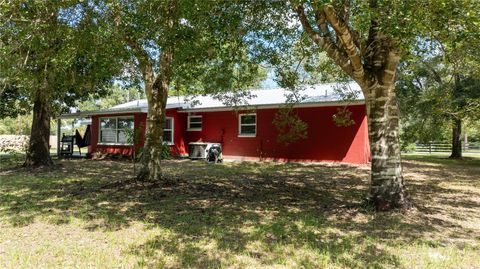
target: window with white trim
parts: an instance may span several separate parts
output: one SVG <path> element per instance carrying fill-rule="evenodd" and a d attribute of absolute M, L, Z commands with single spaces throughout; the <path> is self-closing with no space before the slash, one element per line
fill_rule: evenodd
<path fill-rule="evenodd" d="M 103 117 L 99 119 L 100 123 L 99 133 L 99 143 L 108 144 L 127 144 L 127 136 L 125 131 L 129 129 L 132 130 L 134 127 L 134 117 Z"/>
<path fill-rule="evenodd" d="M 174 143 L 173 136 L 174 138 L 174 131 L 173 118 L 169 117 L 166 117 L 165 120 L 164 130 L 163 137 L 163 142 L 169 145 L 173 145 Z"/>
<path fill-rule="evenodd" d="M 250 137 L 255 137 L 256 135 L 256 114 L 252 113 L 254 114 L 240 114 L 239 117 L 239 136 Z"/>
<path fill-rule="evenodd" d="M 188 126 L 187 130 L 190 131 L 201 131 L 202 129 L 202 116 L 200 115 L 190 115 L 192 116 L 188 116 Z"/>

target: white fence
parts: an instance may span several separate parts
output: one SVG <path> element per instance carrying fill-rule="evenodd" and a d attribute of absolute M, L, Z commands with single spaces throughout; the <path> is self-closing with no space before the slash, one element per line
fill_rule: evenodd
<path fill-rule="evenodd" d="M 451 152 L 452 148 L 452 147 L 451 143 L 433 142 L 429 143 L 417 143 L 416 146 L 416 150 L 414 151 L 421 153 L 432 153 Z M 462 143 L 462 152 L 467 153 L 480 153 L 480 143 L 476 142 L 478 143 Z"/>

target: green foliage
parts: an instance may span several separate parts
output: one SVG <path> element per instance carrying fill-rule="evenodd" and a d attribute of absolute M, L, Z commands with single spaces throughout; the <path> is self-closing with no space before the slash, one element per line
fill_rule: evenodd
<path fill-rule="evenodd" d="M 401 144 L 401 149 L 402 153 L 412 153 L 416 151 L 416 147 L 415 143 L 410 143 L 404 142 L 402 143 Z"/>
<path fill-rule="evenodd" d="M 174 56 L 170 68 L 170 93 L 182 94 L 216 93 L 226 90 L 249 88 L 258 85 L 258 81 L 264 78 L 266 73 L 256 62 L 252 61 L 247 48 L 242 39 L 246 31 L 242 23 L 243 15 L 240 5 L 225 1 L 128 1 L 121 2 L 115 1 L 100 1 L 105 5 L 111 27 L 118 37 L 117 43 L 130 47 L 130 62 L 135 66 L 131 73 L 130 80 L 134 78 L 144 80 L 144 72 L 137 63 L 141 60 L 152 64 L 155 75 L 162 69 L 159 55 L 168 48 L 173 48 Z M 166 18 L 171 18 L 173 25 L 168 24 Z"/>
<path fill-rule="evenodd" d="M 142 139 L 143 131 L 144 126 L 142 124 L 136 128 L 132 129 L 126 129 L 124 130 L 126 137 L 127 144 L 131 145 L 134 150 L 134 155 L 133 157 L 135 162 L 141 159 L 144 152 L 144 148 L 142 147 L 138 147 L 138 145 Z M 171 156 L 170 150 L 170 146 L 168 144 L 164 143 L 162 145 L 161 153 L 162 159 L 169 159 Z"/>
<path fill-rule="evenodd" d="M 145 94 L 143 90 L 139 88 L 134 87 L 126 88 L 122 86 L 116 85 L 112 85 L 105 88 L 107 95 L 98 98 L 90 96 L 87 100 L 79 101 L 76 102 L 76 107 L 81 111 L 85 111 L 110 108 L 117 105 L 122 104 L 127 102 L 141 99 L 145 99 Z"/>
<path fill-rule="evenodd" d="M 444 112 L 445 107 L 443 105 L 445 98 L 445 87 L 440 87 L 431 74 L 421 62 L 413 62 L 402 66 L 399 73 L 400 75 L 397 84 L 397 95 L 402 118 L 402 128 L 401 137 L 402 147 L 414 142 L 444 141 L 448 135 L 448 130 L 449 124 L 447 115 Z"/>
<path fill-rule="evenodd" d="M 132 158 L 134 163 L 140 160 L 143 155 L 144 149 L 144 147 L 140 147 L 138 146 L 142 139 L 143 131 L 144 127 L 143 124 L 139 124 L 141 125 L 136 128 L 132 129 L 126 129 L 124 130 L 126 137 L 127 144 L 131 145 L 133 154 Z"/>
<path fill-rule="evenodd" d="M 465 121 L 465 125 L 464 129 L 467 134 L 468 140 L 468 141 L 473 142 L 480 142 L 480 121 L 476 119 L 468 119 Z"/>
<path fill-rule="evenodd" d="M 344 127 L 350 126 L 355 124 L 355 121 L 350 117 L 352 116 L 352 112 L 349 110 L 347 106 L 344 106 L 340 108 L 337 108 L 337 111 L 332 117 L 335 124 L 335 125 L 339 126 Z"/>
<path fill-rule="evenodd" d="M 20 95 L 20 89 L 14 86 L 10 85 L 4 85 L 5 88 L 0 93 L 0 118 L 11 117 L 9 118 L 15 117 L 18 115 L 24 115 L 28 113 L 30 109 L 30 100 L 24 96 Z"/>
<path fill-rule="evenodd" d="M 472 25 L 480 24 L 480 19 L 471 17 L 474 12 L 469 9 L 479 5 L 469 1 L 459 1 L 464 4 L 452 6 L 449 2 L 444 4 L 447 11 L 438 10 L 438 13 L 431 13 L 431 24 L 427 25 L 431 31 L 431 35 L 422 39 L 418 40 L 410 58 L 401 65 L 397 87 L 397 93 L 402 113 L 402 142 L 405 146 L 413 142 L 445 141 L 450 140 L 451 121 L 455 119 L 468 122 L 474 121 L 479 118 L 480 112 L 480 71 L 478 47 L 480 40 L 477 29 L 472 27 Z"/>
<path fill-rule="evenodd" d="M 169 159 L 171 157 L 170 146 L 168 144 L 164 143 L 163 142 L 162 147 L 161 158 L 164 159 Z"/>
<path fill-rule="evenodd" d="M 303 121 L 300 118 L 293 108 L 293 105 L 288 105 L 279 109 L 274 118 L 272 124 L 276 127 L 278 134 L 277 138 L 277 142 L 282 144 L 287 145 L 308 137 L 308 125 Z"/>
<path fill-rule="evenodd" d="M 87 2 L 67 1 L 31 1 L 27 3 L 20 1 L 8 1 L 8 3 L 2 2 L 0 9 L 0 76 L 1 89 L 5 84 L 15 88 L 15 95 L 18 100 L 27 100 L 30 104 L 38 91 L 48 98 L 49 112 L 53 114 L 58 113 L 78 100 L 86 98 L 90 95 L 99 96 L 105 94 L 104 86 L 110 84 L 112 76 L 118 73 L 121 67 L 117 62 L 121 57 L 110 41 L 112 37 L 105 27 L 104 20 L 98 17 L 91 6 Z M 19 113 L 11 108 L 10 115 Z"/>
<path fill-rule="evenodd" d="M 124 131 L 123 131 L 126 137 L 126 141 L 127 145 L 134 145 L 139 141 L 138 139 L 140 134 L 138 129 L 124 129 Z"/>
<path fill-rule="evenodd" d="M 429 23 L 424 25 L 430 33 L 422 39 L 417 41 L 411 57 L 402 65 L 397 89 L 402 115 L 402 143 L 405 147 L 411 142 L 447 141 L 451 140 L 452 120 L 457 119 L 466 122 L 464 129 L 475 134 L 476 129 L 468 127 L 479 118 L 480 112 L 480 54 L 478 50 L 480 43 L 480 36 L 477 31 L 480 24 L 480 3 L 476 1 L 461 0 L 463 1 L 439 1 L 431 3 L 433 10 L 428 17 Z"/>
<path fill-rule="evenodd" d="M 310 43 L 307 36 L 303 35 L 298 37 L 298 40 L 294 41 L 290 48 L 286 48 L 287 52 L 283 51 L 277 53 L 281 54 L 274 58 L 279 61 L 273 67 L 275 71 L 277 83 L 282 87 L 296 91 L 296 87 L 300 87 L 304 85 L 312 85 L 324 83 L 343 82 L 351 81 L 350 79 L 346 74 L 342 72 L 341 68 L 335 64 L 333 60 L 327 56 L 325 52 L 320 51 Z"/>
<path fill-rule="evenodd" d="M 25 135 L 29 135 L 31 127 L 32 115 L 28 114 L 29 115 L 19 115 L 16 117 L 11 117 L 3 118 L 0 122 L 0 134 L 6 134 Z"/>

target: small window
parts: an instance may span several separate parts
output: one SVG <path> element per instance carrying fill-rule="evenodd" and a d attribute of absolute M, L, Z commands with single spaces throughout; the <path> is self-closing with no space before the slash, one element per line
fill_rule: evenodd
<path fill-rule="evenodd" d="M 252 137 L 256 136 L 256 114 L 240 114 L 239 117 L 239 136 Z"/>
<path fill-rule="evenodd" d="M 112 117 L 110 118 L 100 118 L 100 143 L 111 144 L 127 144 L 127 139 L 126 130 L 132 130 L 134 127 L 134 121 L 133 117 Z"/>
<path fill-rule="evenodd" d="M 169 145 L 173 145 L 173 137 L 174 133 L 173 124 L 173 118 L 169 117 L 168 116 L 165 120 L 164 131 L 163 138 L 163 142 Z"/>
<path fill-rule="evenodd" d="M 202 116 L 188 116 L 188 126 L 187 130 L 190 131 L 201 131 L 202 129 Z"/>

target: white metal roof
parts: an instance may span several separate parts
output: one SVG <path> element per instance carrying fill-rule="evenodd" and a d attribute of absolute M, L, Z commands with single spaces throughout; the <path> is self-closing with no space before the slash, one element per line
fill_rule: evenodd
<path fill-rule="evenodd" d="M 282 88 L 276 88 L 272 89 L 262 89 L 249 91 L 251 97 L 233 104 L 230 99 L 235 99 L 235 93 L 227 93 L 224 99 L 220 100 L 211 95 L 205 95 L 188 98 L 189 97 L 181 97 L 175 100 L 177 102 L 183 103 L 182 109 L 187 110 L 197 110 L 217 108 L 227 108 L 235 105 L 240 106 L 264 106 L 281 105 L 287 103 L 292 93 L 292 91 Z M 344 101 L 338 91 L 339 87 L 343 87 L 339 84 L 323 84 L 321 85 L 309 86 L 295 92 L 298 99 L 295 99 L 298 104 L 312 104 L 338 102 Z M 343 86 L 348 87 L 348 91 L 356 93 L 355 101 L 365 100 L 359 86 L 355 83 L 351 83 Z"/>
<path fill-rule="evenodd" d="M 173 96 L 168 98 L 167 105 L 167 109 L 176 108 L 186 111 L 197 111 L 217 109 L 232 109 L 236 106 L 260 107 L 277 106 L 287 103 L 293 91 L 282 88 L 275 88 L 273 89 L 266 89 L 250 90 L 249 98 L 236 98 L 235 93 L 224 93 L 222 98 L 212 95 L 184 96 Z M 358 84 L 353 82 L 348 84 L 341 84 L 333 83 L 310 86 L 306 86 L 295 92 L 297 97 L 295 99 L 298 104 L 313 105 L 326 105 L 345 101 L 339 90 L 340 88 L 356 95 L 354 99 L 356 103 L 363 102 L 364 98 L 360 88 Z M 60 118 L 66 118 L 106 114 L 114 114 L 140 112 L 147 112 L 148 103 L 146 99 L 142 99 L 129 102 L 112 107 L 113 108 L 91 111 L 87 111 L 61 115 Z"/>

